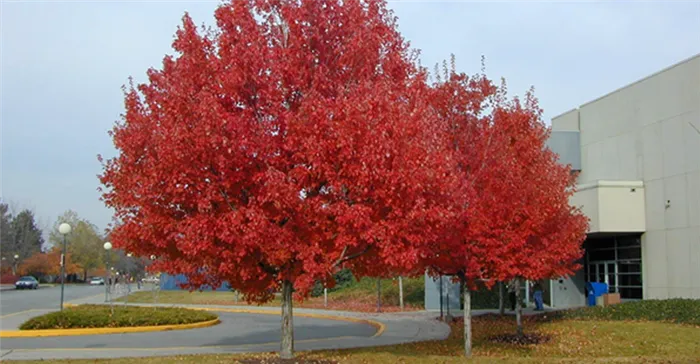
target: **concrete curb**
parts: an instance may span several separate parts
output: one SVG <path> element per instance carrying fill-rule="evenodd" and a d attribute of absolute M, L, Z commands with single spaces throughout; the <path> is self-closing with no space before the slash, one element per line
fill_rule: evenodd
<path fill-rule="evenodd" d="M 70 329 L 56 329 L 34 330 L 0 331 L 0 338 L 21 338 L 40 337 L 63 336 L 74 336 L 97 335 L 113 334 L 136 333 L 165 331 L 195 329 L 207 327 L 216 325 L 220 323 L 219 318 L 213 320 L 195 323 L 174 325 L 146 326 L 129 327 L 107 328 L 92 328 Z"/>

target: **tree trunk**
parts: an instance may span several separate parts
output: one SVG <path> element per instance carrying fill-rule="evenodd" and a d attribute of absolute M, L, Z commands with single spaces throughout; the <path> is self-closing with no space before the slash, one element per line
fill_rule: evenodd
<path fill-rule="evenodd" d="M 505 313 L 505 305 L 504 290 L 504 286 L 503 282 L 498 281 L 499 295 L 499 312 L 502 317 Z"/>
<path fill-rule="evenodd" d="M 381 312 L 381 279 L 379 278 L 377 278 L 377 312 Z"/>
<path fill-rule="evenodd" d="M 84 271 L 83 279 L 86 283 L 87 281 L 88 271 L 86 268 Z"/>
<path fill-rule="evenodd" d="M 465 278 L 461 277 L 461 281 L 463 289 L 464 295 L 464 311 L 463 315 L 464 323 L 464 341 L 465 357 L 470 359 L 472 352 L 472 339 L 471 316 L 471 298 L 470 291 L 466 283 Z"/>
<path fill-rule="evenodd" d="M 444 320 L 443 308 L 443 278 L 441 274 L 439 277 L 439 294 L 440 314 L 440 319 L 443 320 Z"/>
<path fill-rule="evenodd" d="M 515 282 L 516 304 L 516 312 L 517 332 L 518 336 L 523 336 L 522 315 L 521 292 L 520 287 L 520 279 L 516 278 Z"/>
<path fill-rule="evenodd" d="M 280 355 L 281 359 L 293 359 L 294 355 L 293 323 L 292 304 L 292 299 L 293 283 L 287 280 L 282 281 L 282 290 L 281 303 L 282 313 L 281 334 L 282 332 Z"/>
<path fill-rule="evenodd" d="M 399 285 L 399 300 L 400 308 L 403 312 L 404 308 L 404 300 L 403 293 L 402 276 L 400 276 L 398 277 Z"/>

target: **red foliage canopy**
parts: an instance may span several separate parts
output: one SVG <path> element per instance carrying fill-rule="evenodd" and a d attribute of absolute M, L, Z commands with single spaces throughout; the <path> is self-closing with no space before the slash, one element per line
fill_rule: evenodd
<path fill-rule="evenodd" d="M 104 202 L 115 210 L 117 223 L 110 235 L 115 246 L 142 255 L 158 255 L 157 269 L 186 274 L 193 289 L 203 284 L 217 285 L 225 280 L 252 300 L 265 301 L 282 280 L 290 280 L 302 294 L 318 279 L 333 280 L 329 274 L 341 262 L 351 267 L 356 275 L 373 275 L 414 270 L 427 246 L 437 242 L 453 215 L 451 194 L 457 181 L 451 153 L 445 146 L 447 127 L 439 122 L 426 96 L 430 90 L 407 45 L 397 31 L 395 20 L 382 1 L 361 2 L 356 0 L 292 1 L 236 1 L 219 7 L 215 15 L 218 29 L 202 35 L 186 15 L 173 44 L 178 56 L 164 58 L 162 70 L 150 69 L 148 82 L 126 91 L 126 113 L 111 133 L 120 155 L 106 162 L 101 180 L 105 187 Z"/>
<path fill-rule="evenodd" d="M 574 190 L 575 178 L 568 167 L 557 163 L 556 155 L 544 146 L 550 132 L 541 120 L 541 112 L 531 91 L 526 95 L 524 104 L 517 98 L 508 100 L 505 84 L 498 88 L 482 74 L 471 78 L 453 72 L 434 86 L 433 103 L 443 123 L 450 126 L 452 145 L 463 185 L 454 193 L 467 201 L 454 233 L 436 246 L 438 254 L 428 257 L 428 262 L 435 272 L 464 274 L 472 283 L 476 280 L 485 280 L 487 287 L 497 281 L 520 277 L 531 279 L 541 279 L 569 274 L 576 266 L 575 262 L 581 255 L 581 245 L 587 229 L 587 220 L 578 209 L 570 206 L 568 200 Z"/>

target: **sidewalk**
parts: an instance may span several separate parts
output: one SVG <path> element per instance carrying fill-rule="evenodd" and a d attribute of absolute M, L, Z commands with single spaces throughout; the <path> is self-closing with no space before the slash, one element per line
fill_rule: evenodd
<path fill-rule="evenodd" d="M 0 284 L 0 291 L 10 290 L 14 290 L 15 288 L 15 286 L 11 284 Z"/>

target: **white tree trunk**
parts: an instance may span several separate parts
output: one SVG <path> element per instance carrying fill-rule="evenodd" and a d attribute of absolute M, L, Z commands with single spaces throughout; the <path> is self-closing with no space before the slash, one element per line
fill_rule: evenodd
<path fill-rule="evenodd" d="M 521 292 L 520 287 L 520 280 L 518 277 L 515 281 L 516 304 L 516 313 L 517 331 L 517 335 L 522 336 L 523 335 L 522 316 Z"/>
<path fill-rule="evenodd" d="M 281 315 L 281 334 L 282 332 L 281 342 L 280 357 L 283 359 L 293 359 L 294 355 L 293 323 L 292 302 L 293 283 L 287 280 L 283 280 L 282 287 L 281 306 L 282 310 Z"/>
<path fill-rule="evenodd" d="M 472 354 L 472 338 L 471 315 L 471 300 L 470 291 L 466 283 L 465 279 L 462 279 L 462 283 L 464 294 L 464 316 L 463 314 L 464 322 L 464 341 L 465 357 L 470 358 Z"/>
<path fill-rule="evenodd" d="M 324 307 L 327 307 L 328 303 L 327 287 L 326 289 L 324 286 Z"/>
<path fill-rule="evenodd" d="M 377 278 L 377 312 L 381 312 L 381 279 L 379 278 Z"/>
<path fill-rule="evenodd" d="M 499 295 L 499 311 L 500 315 L 504 315 L 505 313 L 505 299 L 504 295 L 505 295 L 503 282 L 498 281 Z"/>
<path fill-rule="evenodd" d="M 404 300 L 403 293 L 402 276 L 400 276 L 398 277 L 399 283 L 399 298 L 400 308 L 403 312 L 404 308 Z"/>

